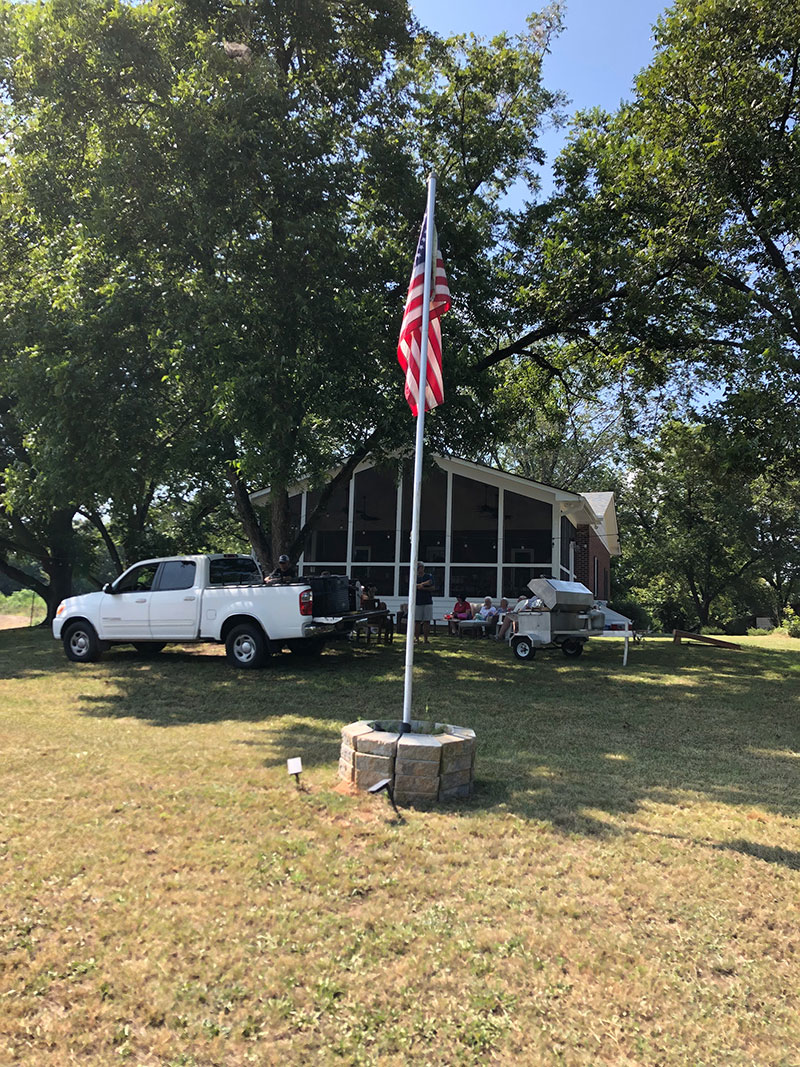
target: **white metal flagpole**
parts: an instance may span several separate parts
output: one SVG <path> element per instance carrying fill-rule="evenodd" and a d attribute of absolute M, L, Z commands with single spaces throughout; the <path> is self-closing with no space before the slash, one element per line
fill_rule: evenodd
<path fill-rule="evenodd" d="M 410 732 L 415 628 L 417 571 L 418 562 L 423 446 L 427 383 L 428 339 L 431 294 L 434 264 L 434 212 L 436 181 L 435 173 L 431 173 L 428 180 L 426 249 L 421 331 L 418 403 L 413 491 L 412 523 L 410 538 L 410 564 L 403 711 L 402 732 Z"/>

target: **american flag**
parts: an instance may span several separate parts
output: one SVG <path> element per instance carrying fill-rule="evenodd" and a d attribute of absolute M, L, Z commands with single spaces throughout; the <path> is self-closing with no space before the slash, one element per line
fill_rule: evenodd
<path fill-rule="evenodd" d="M 405 374 L 405 395 L 414 416 L 418 414 L 424 280 L 426 256 L 427 212 L 423 221 L 405 307 L 398 347 L 398 360 Z M 433 272 L 429 318 L 425 405 L 425 410 L 429 411 L 443 402 L 441 331 L 440 317 L 452 306 L 443 261 L 438 248 L 438 239 L 434 229 Z"/>

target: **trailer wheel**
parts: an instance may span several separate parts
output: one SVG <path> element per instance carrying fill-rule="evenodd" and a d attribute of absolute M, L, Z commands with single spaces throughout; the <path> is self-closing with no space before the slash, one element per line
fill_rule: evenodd
<path fill-rule="evenodd" d="M 269 653 L 266 638 L 258 625 L 254 623 L 242 623 L 232 628 L 226 639 L 226 653 L 229 664 L 242 669 L 257 669 L 263 665 Z"/>
<path fill-rule="evenodd" d="M 101 648 L 96 632 L 93 626 L 87 622 L 77 621 L 67 626 L 62 636 L 62 640 L 65 653 L 68 659 L 74 662 L 91 662 L 96 660 L 100 657 Z"/>
<path fill-rule="evenodd" d="M 532 660 L 535 655 L 535 649 L 531 641 L 526 636 L 519 636 L 514 638 L 512 645 L 512 649 L 514 656 L 518 659 L 523 661 Z"/>
<path fill-rule="evenodd" d="M 583 651 L 583 642 L 575 638 L 568 638 L 563 641 L 561 646 L 563 654 L 569 658 L 575 658 L 581 655 Z"/>

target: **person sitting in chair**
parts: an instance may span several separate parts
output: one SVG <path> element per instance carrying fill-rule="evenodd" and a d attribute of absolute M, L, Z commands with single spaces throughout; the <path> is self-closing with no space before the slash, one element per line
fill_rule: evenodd
<path fill-rule="evenodd" d="M 450 634 L 458 634 L 458 625 L 460 621 L 472 620 L 472 610 L 471 606 L 463 594 L 459 594 L 456 602 L 448 619 L 448 630 Z"/>
<path fill-rule="evenodd" d="M 492 634 L 497 625 L 498 609 L 493 605 L 491 597 L 487 596 L 484 601 L 476 616 L 477 619 L 485 621 L 488 625 L 484 628 L 487 635 Z"/>

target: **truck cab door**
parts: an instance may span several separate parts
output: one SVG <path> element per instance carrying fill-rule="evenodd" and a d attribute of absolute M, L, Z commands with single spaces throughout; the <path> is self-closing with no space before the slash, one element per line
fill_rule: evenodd
<path fill-rule="evenodd" d="M 112 585 L 115 592 L 104 594 L 100 606 L 101 628 L 101 638 L 108 640 L 144 641 L 150 639 L 150 624 L 149 620 L 151 592 L 159 565 L 157 561 L 134 566 Z"/>
<path fill-rule="evenodd" d="M 195 638 L 198 633 L 202 591 L 196 562 L 192 560 L 167 560 L 162 563 L 155 586 L 151 594 L 149 611 L 150 633 L 153 640 L 169 641 Z"/>

